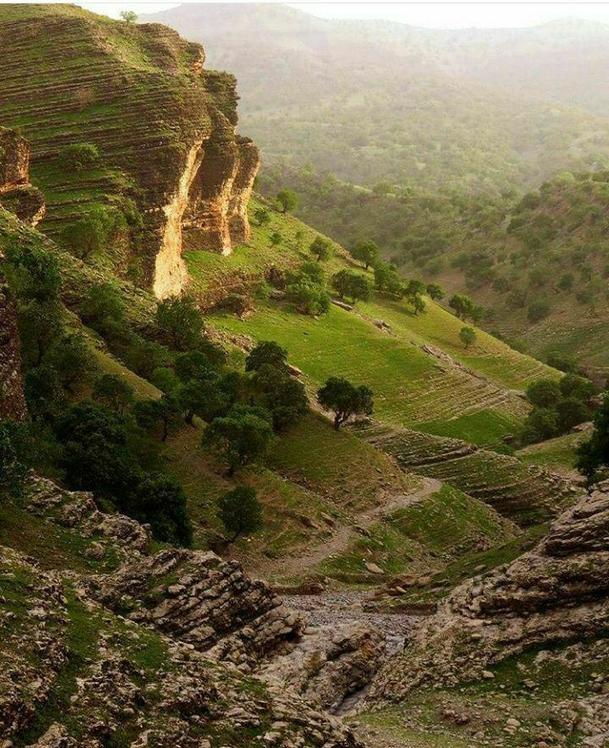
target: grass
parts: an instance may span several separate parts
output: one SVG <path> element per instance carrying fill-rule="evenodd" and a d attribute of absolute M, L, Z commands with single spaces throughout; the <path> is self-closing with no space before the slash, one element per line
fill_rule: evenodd
<path fill-rule="evenodd" d="M 516 454 L 523 461 L 529 464 L 544 466 L 561 473 L 572 474 L 575 470 L 576 450 L 579 445 L 588 438 L 589 434 L 580 432 L 566 434 L 537 444 L 531 445 L 520 450 Z"/>
<path fill-rule="evenodd" d="M 203 547 L 216 543 L 224 531 L 216 515 L 216 502 L 221 495 L 239 484 L 250 485 L 256 489 L 264 511 L 264 529 L 252 537 L 239 540 L 233 550 L 247 566 L 255 565 L 262 557 L 273 558 L 294 554 L 328 537 L 332 525 L 345 519 L 347 512 L 361 511 L 382 502 L 387 494 L 408 493 L 418 481 L 402 472 L 387 456 L 345 432 L 337 432 L 321 417 L 310 415 L 275 441 L 265 467 L 251 466 L 240 470 L 233 479 L 227 479 L 223 466 L 201 446 L 202 429 L 186 427 L 171 435 L 164 450 L 170 472 L 179 480 L 187 495 L 189 512 L 194 522 L 196 545 Z"/>
<path fill-rule="evenodd" d="M 232 316 L 216 314 L 208 317 L 211 324 L 232 334 L 246 334 L 258 340 L 275 340 L 288 350 L 290 361 L 302 370 L 312 388 L 320 386 L 329 376 L 343 376 L 358 384 L 366 384 L 373 390 L 375 398 L 375 414 L 377 418 L 398 425 L 416 426 L 432 419 L 441 420 L 460 417 L 468 405 L 475 410 L 476 402 L 485 392 L 479 381 L 463 374 L 457 369 L 439 373 L 432 359 L 415 346 L 382 333 L 373 324 L 339 308 L 332 307 L 327 315 L 317 320 L 294 313 L 282 305 L 261 303 L 255 315 L 243 321 Z M 479 422 L 475 433 L 483 443 L 495 443 L 501 430 L 498 426 L 498 417 L 488 419 L 488 429 L 484 429 L 484 419 Z M 496 411 L 503 416 L 504 433 L 512 433 L 518 422 L 516 415 L 500 408 Z M 483 409 L 494 413 L 495 409 Z"/>
<path fill-rule="evenodd" d="M 445 485 L 438 491 L 421 501 L 395 512 L 370 528 L 367 534 L 356 539 L 346 552 L 323 563 L 321 570 L 326 575 L 347 581 L 367 581 L 384 578 L 369 572 L 366 567 L 366 562 L 374 563 L 384 571 L 386 577 L 407 573 L 414 575 L 426 575 L 444 570 L 448 563 L 480 547 L 499 544 L 514 536 L 517 531 L 515 527 L 484 504 L 464 494 L 457 489 Z"/>

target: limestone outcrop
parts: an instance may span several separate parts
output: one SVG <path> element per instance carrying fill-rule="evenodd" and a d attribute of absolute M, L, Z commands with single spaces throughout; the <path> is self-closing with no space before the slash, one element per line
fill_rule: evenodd
<path fill-rule="evenodd" d="M 43 218 L 45 211 L 45 202 L 41 192 L 30 184 L 30 177 L 29 172 L 31 149 L 29 143 L 21 136 L 13 130 L 0 127 L 0 205 L 11 212 L 16 214 L 19 219 L 34 226 Z"/>
<path fill-rule="evenodd" d="M 221 745 L 274 746 L 278 748 L 363 748 L 349 729 L 337 719 L 316 709 L 290 690 L 245 678 L 239 670 L 227 663 L 220 664 L 186 644 L 121 620 L 75 589 L 71 577 L 45 571 L 20 554 L 0 546 L 0 578 L 3 587 L 0 602 L 0 742 L 5 745 L 19 744 L 39 748 L 101 748 L 129 734 L 129 746 L 140 748 L 153 745 L 162 748 L 210 748 Z M 48 716 L 36 720 L 50 698 L 53 704 Z"/>
<path fill-rule="evenodd" d="M 190 644 L 199 650 L 224 661 L 230 661 L 252 671 L 259 662 L 277 651 L 285 642 L 299 637 L 305 625 L 299 615 L 287 609 L 264 582 L 250 579 L 237 562 L 223 560 L 214 553 L 175 549 L 168 549 L 151 556 L 129 562 L 112 574 L 90 580 L 88 584 L 89 593 L 107 607 L 121 613 L 131 620 L 151 626 L 171 637 Z"/>
<path fill-rule="evenodd" d="M 547 536 L 533 549 L 511 563 L 457 587 L 435 614 L 419 628 L 403 654 L 396 656 L 381 672 L 372 691 L 372 699 L 398 699 L 419 685 L 453 685 L 459 682 L 491 677 L 486 669 L 497 662 L 533 647 L 606 635 L 609 629 L 609 483 L 600 485 L 592 495 L 584 497 L 554 521 Z"/>
<path fill-rule="evenodd" d="M 182 258 L 183 229 L 194 232 L 188 245 L 228 255 L 235 243 L 248 240 L 247 204 L 259 162 L 258 150 L 251 141 L 236 134 L 236 83 L 232 75 L 205 70 L 202 46 L 185 41 L 175 32 L 159 24 L 136 25 L 110 21 L 72 6 L 10 6 L 10 12 L 0 9 L 0 123 L 10 127 L 18 112 L 26 138 L 31 142 L 32 181 L 47 195 L 47 211 L 41 227 L 52 239 L 61 240 L 64 227 L 83 218 L 91 210 L 104 205 L 120 207 L 133 200 L 144 226 L 131 230 L 120 258 L 115 258 L 117 272 L 136 267 L 143 284 L 151 286 L 160 298 L 181 292 L 188 281 Z M 92 146 L 100 156 L 94 165 L 74 168 L 65 164 L 69 147 Z M 29 60 L 34 47 L 38 63 L 33 73 Z M 19 180 L 18 163 L 10 171 Z"/>

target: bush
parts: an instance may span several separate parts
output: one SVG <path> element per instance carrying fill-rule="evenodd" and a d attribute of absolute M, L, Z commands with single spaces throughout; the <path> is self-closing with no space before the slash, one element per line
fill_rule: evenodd
<path fill-rule="evenodd" d="M 562 396 L 562 394 L 558 383 L 552 380 L 545 379 L 535 381 L 528 386 L 526 392 L 527 398 L 532 405 L 539 408 L 554 408 Z"/>
<path fill-rule="evenodd" d="M 550 305 L 548 301 L 544 300 L 537 300 L 530 304 L 527 311 L 527 318 L 529 322 L 534 323 L 538 322 L 546 318 L 550 312 Z"/>
<path fill-rule="evenodd" d="M 138 521 L 150 524 L 152 533 L 155 539 L 176 545 L 187 546 L 192 545 L 192 526 L 187 511 L 187 501 L 183 489 L 173 478 L 157 474 L 151 474 L 144 477 L 127 499 L 119 504 L 119 508 Z"/>
<path fill-rule="evenodd" d="M 557 436 L 559 430 L 558 417 L 555 410 L 543 408 L 534 408 L 526 419 L 522 434 L 522 441 L 525 443 L 533 443 Z"/>
<path fill-rule="evenodd" d="M 61 165 L 68 171 L 81 171 L 93 168 L 99 163 L 100 155 L 96 145 L 89 143 L 74 143 L 63 148 L 60 154 Z"/>
<path fill-rule="evenodd" d="M 201 314 L 193 299 L 186 296 L 173 296 L 158 303 L 156 314 L 156 319 L 159 330 L 164 342 L 176 351 L 186 351 L 197 348 L 201 343 L 204 327 Z"/>
<path fill-rule="evenodd" d="M 214 419 L 203 435 L 203 443 L 212 447 L 228 464 L 228 475 L 232 476 L 237 468 L 245 465 L 265 455 L 273 437 L 271 414 L 261 408 L 242 406 L 234 406 L 227 416 Z"/>
<path fill-rule="evenodd" d="M 342 269 L 332 277 L 332 285 L 342 299 L 349 297 L 354 303 L 359 299 L 366 301 L 370 295 L 370 286 L 367 279 L 357 273 Z"/>
<path fill-rule="evenodd" d="M 2 420 L 0 424 L 0 500 L 5 497 L 19 495 L 28 470 L 30 459 L 26 427 L 11 421 Z"/>

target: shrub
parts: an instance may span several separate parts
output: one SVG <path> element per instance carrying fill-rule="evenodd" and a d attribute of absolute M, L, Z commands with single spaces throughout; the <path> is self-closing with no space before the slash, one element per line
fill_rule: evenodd
<path fill-rule="evenodd" d="M 200 311 L 196 306 L 194 300 L 187 296 L 173 296 L 158 303 L 156 314 L 156 319 L 159 330 L 164 342 L 176 351 L 187 351 L 198 347 L 201 343 L 204 326 Z"/>
<path fill-rule="evenodd" d="M 100 155 L 96 145 L 89 143 L 74 143 L 63 148 L 60 154 L 61 165 L 68 171 L 81 171 L 93 168 L 99 163 Z"/>
<path fill-rule="evenodd" d="M 542 320 L 548 316 L 550 312 L 550 306 L 548 301 L 544 300 L 537 300 L 530 304 L 527 311 L 527 317 L 528 321 L 534 323 Z"/>
<path fill-rule="evenodd" d="M 526 392 L 527 398 L 532 405 L 538 408 L 554 408 L 561 398 L 562 394 L 558 383 L 552 380 L 546 379 L 542 379 L 531 383 L 527 388 Z"/>

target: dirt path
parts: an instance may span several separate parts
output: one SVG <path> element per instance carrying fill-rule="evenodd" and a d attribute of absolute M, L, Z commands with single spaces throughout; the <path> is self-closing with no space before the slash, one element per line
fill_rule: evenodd
<path fill-rule="evenodd" d="M 396 496 L 387 502 L 354 516 L 352 525 L 341 525 L 329 539 L 305 551 L 297 557 L 285 558 L 275 560 L 267 566 L 257 569 L 257 573 L 264 577 L 279 574 L 285 577 L 302 575 L 303 571 L 317 566 L 329 557 L 335 555 L 339 555 L 347 550 L 352 540 L 357 534 L 367 530 L 380 520 L 399 510 L 420 502 L 439 490 L 443 484 L 435 478 L 421 477 L 421 487 L 410 493 Z"/>

